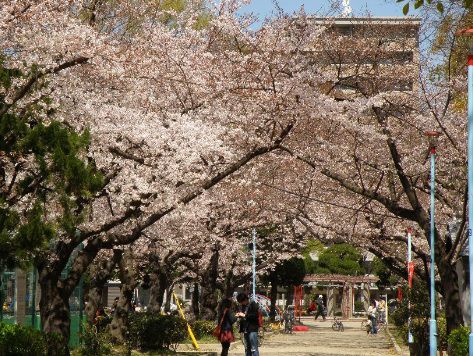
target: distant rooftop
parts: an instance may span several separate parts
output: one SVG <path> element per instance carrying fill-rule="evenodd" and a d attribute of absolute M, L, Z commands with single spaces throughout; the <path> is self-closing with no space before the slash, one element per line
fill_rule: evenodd
<path fill-rule="evenodd" d="M 399 17 L 309 17 L 310 20 L 316 23 L 324 24 L 328 24 L 332 23 L 338 25 L 361 25 L 365 24 L 388 25 L 413 25 L 420 26 L 421 22 L 420 18 L 416 17 L 409 17 L 401 16 Z"/>
<path fill-rule="evenodd" d="M 354 283 L 369 283 L 367 282 L 374 283 L 380 280 L 377 276 L 371 275 L 352 276 L 335 274 L 309 274 L 304 277 L 304 282 L 339 282 L 343 283 L 347 282 Z"/>

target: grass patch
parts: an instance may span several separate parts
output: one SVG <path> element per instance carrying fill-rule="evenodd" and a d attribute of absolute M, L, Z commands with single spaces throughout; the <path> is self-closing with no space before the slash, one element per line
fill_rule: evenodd
<path fill-rule="evenodd" d="M 177 352 L 169 350 L 155 351 L 147 351 L 131 350 L 131 356 L 160 356 L 173 355 L 177 356 L 190 355 L 197 356 L 195 355 L 212 356 L 217 356 L 217 353 L 213 352 Z M 128 356 L 129 354 L 127 350 L 126 346 L 119 345 L 121 346 L 115 346 L 113 347 L 111 355 L 118 356 Z M 71 356 L 81 356 L 78 350 L 71 350 Z"/>
<path fill-rule="evenodd" d="M 219 342 L 214 336 L 210 335 L 204 335 L 203 337 L 197 340 L 197 343 L 200 344 L 219 344 Z M 181 343 L 186 344 L 191 344 L 192 342 L 193 341 L 189 338 L 188 338 Z"/>

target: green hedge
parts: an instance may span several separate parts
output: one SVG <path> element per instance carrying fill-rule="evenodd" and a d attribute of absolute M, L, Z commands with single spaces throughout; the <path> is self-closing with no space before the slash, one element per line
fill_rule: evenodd
<path fill-rule="evenodd" d="M 129 316 L 128 336 L 129 342 L 132 347 L 148 350 L 157 350 L 170 349 L 186 339 L 187 335 L 187 324 L 180 318 L 175 316 L 159 315 L 152 313 L 145 312 L 143 313 L 134 313 Z"/>
<path fill-rule="evenodd" d="M 216 327 L 216 323 L 212 321 L 202 320 L 197 320 L 193 323 L 192 328 L 193 332 L 196 338 L 196 339 L 200 339 L 206 336 L 208 336 L 212 335 Z"/>
<path fill-rule="evenodd" d="M 463 326 L 459 328 L 452 331 L 448 338 L 448 342 L 450 346 L 452 355 L 459 356 L 468 356 L 469 352 L 469 340 L 470 328 Z"/>
<path fill-rule="evenodd" d="M 88 356 L 92 355 L 97 356 L 103 356 L 110 355 L 112 351 L 112 346 L 109 334 L 99 328 L 93 325 L 86 324 L 82 330 L 81 339 L 81 344 L 78 349 L 78 353 L 82 356 Z"/>
<path fill-rule="evenodd" d="M 32 328 L 19 325 L 11 325 L 0 323 L 0 355 L 5 356 L 19 356 L 42 355 L 61 356 L 66 354 L 66 351 L 61 342 L 61 338 L 54 334 L 46 334 Z"/>

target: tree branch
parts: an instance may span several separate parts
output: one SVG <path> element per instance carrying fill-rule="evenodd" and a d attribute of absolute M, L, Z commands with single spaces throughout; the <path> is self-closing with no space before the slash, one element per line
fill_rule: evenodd
<path fill-rule="evenodd" d="M 14 95 L 10 103 L 4 103 L 0 109 L 0 116 L 2 116 L 14 105 L 27 94 L 33 85 L 41 78 L 49 74 L 54 74 L 59 72 L 63 70 L 77 65 L 85 63 L 89 60 L 89 58 L 80 56 L 51 69 L 41 72 L 36 73 L 30 77 L 28 81 L 20 88 L 17 91 Z"/>

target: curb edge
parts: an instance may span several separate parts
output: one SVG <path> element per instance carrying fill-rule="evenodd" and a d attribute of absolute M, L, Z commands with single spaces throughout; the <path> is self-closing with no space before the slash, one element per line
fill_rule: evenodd
<path fill-rule="evenodd" d="M 402 349 L 401 348 L 397 343 L 394 337 L 388 327 L 386 330 L 392 343 L 397 354 L 402 355 L 403 355 Z"/>

